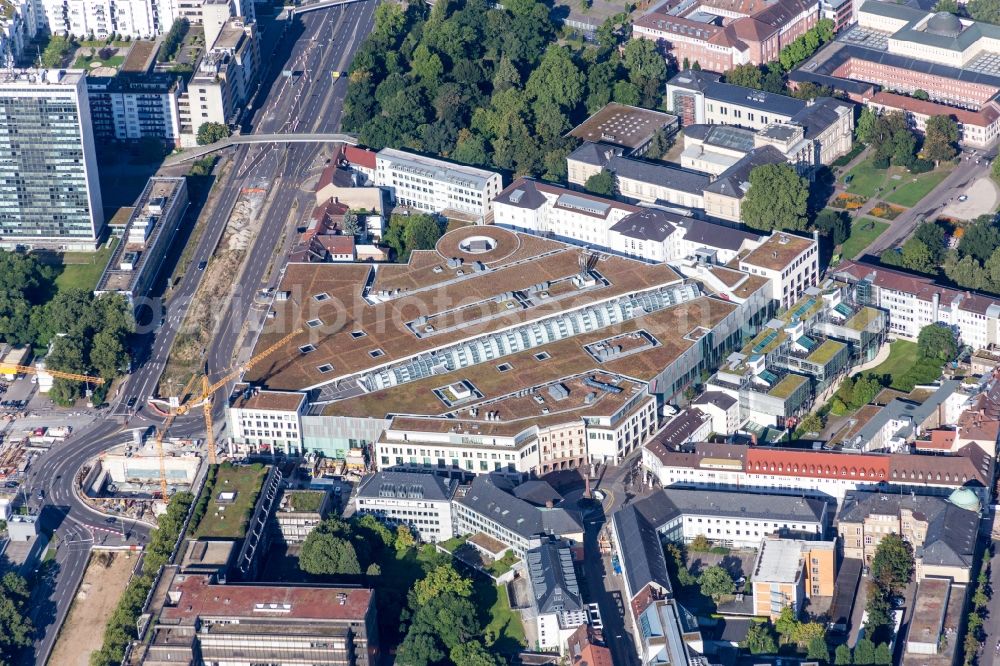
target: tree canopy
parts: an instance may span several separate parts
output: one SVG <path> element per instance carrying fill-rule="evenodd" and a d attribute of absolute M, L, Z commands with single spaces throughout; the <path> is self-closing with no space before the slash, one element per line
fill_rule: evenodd
<path fill-rule="evenodd" d="M 965 9 L 968 13 L 970 17 L 977 21 L 981 21 L 994 24 L 1000 24 L 1000 0 L 971 0 L 965 5 Z"/>
<path fill-rule="evenodd" d="M 596 33 L 596 43 L 574 48 L 555 43 L 558 26 L 545 3 L 529 0 L 494 6 L 484 0 L 469 0 L 462 3 L 438 3 L 430 11 L 424 4 L 382 11 L 376 16 L 375 29 L 358 50 L 350 70 L 343 125 L 347 131 L 357 132 L 362 142 L 375 149 L 390 146 L 434 153 L 462 162 L 561 180 L 566 174 L 565 158 L 575 143 L 565 132 L 609 101 L 658 107 L 671 69 L 652 41 L 628 39 L 628 20 L 625 14 L 609 17 Z"/>
<path fill-rule="evenodd" d="M 357 575 L 361 573 L 362 568 L 355 545 L 354 533 L 350 525 L 337 518 L 328 518 L 315 527 L 308 535 L 302 546 L 299 558 L 299 567 L 308 573 L 316 575 Z"/>
<path fill-rule="evenodd" d="M 0 581 L 0 662 L 7 663 L 13 663 L 15 653 L 22 648 L 31 645 L 35 629 L 26 613 L 26 607 L 30 594 L 27 583 L 24 578 L 13 572 L 7 572 Z"/>
<path fill-rule="evenodd" d="M 808 199 L 809 193 L 807 181 L 798 174 L 793 166 L 787 163 L 759 165 L 751 170 L 749 180 L 750 185 L 741 205 L 741 215 L 745 223 L 752 228 L 766 231 L 773 230 L 803 230 L 807 225 Z"/>
<path fill-rule="evenodd" d="M 936 323 L 924 327 L 920 332 L 918 338 L 918 352 L 923 357 L 947 362 L 955 359 L 958 353 L 958 341 L 954 330 L 949 326 L 943 323 Z"/>
<path fill-rule="evenodd" d="M 617 193 L 617 183 L 616 176 L 611 172 L 607 170 L 603 170 L 598 173 L 591 176 L 587 179 L 584 186 L 587 191 L 597 195 L 612 197 Z"/>
<path fill-rule="evenodd" d="M 936 162 L 953 159 L 958 153 L 959 130 L 956 122 L 948 115 L 935 115 L 927 119 L 925 129 L 925 135 L 923 147 L 923 152 L 926 159 Z"/>
<path fill-rule="evenodd" d="M 778 645 L 773 627 L 769 621 L 764 622 L 751 622 L 748 632 L 743 645 L 747 649 L 753 654 L 761 654 L 765 655 L 778 653 Z"/>
<path fill-rule="evenodd" d="M 228 125 L 216 122 L 205 122 L 200 125 L 197 131 L 196 138 L 197 145 L 207 145 L 215 143 L 230 136 L 231 133 Z"/>
<path fill-rule="evenodd" d="M 735 593 L 735 584 L 730 574 L 720 566 L 717 565 L 706 568 L 699 578 L 700 589 L 703 594 L 717 600 L 723 596 Z"/>
<path fill-rule="evenodd" d="M 443 233 L 442 226 L 434 216 L 427 214 L 415 214 L 407 215 L 395 214 L 390 217 L 389 226 L 384 236 L 383 241 L 396 252 L 397 261 L 406 262 L 413 250 L 432 250 Z"/>

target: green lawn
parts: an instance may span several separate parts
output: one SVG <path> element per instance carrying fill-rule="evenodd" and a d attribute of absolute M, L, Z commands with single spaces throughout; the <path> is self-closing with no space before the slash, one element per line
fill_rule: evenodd
<path fill-rule="evenodd" d="M 849 193 L 856 194 L 870 198 L 876 194 L 876 190 L 885 183 L 888 173 L 886 169 L 878 169 L 873 166 L 871 159 L 867 159 L 856 166 L 846 175 L 851 179 L 846 188 Z"/>
<path fill-rule="evenodd" d="M 293 510 L 299 512 L 315 512 L 319 511 L 325 496 L 325 492 L 321 491 L 289 491 L 287 495 Z"/>
<path fill-rule="evenodd" d="M 888 223 L 874 220 L 870 218 L 859 218 L 852 223 L 851 234 L 843 244 L 841 250 L 841 254 L 844 259 L 853 259 L 880 236 L 888 227 Z"/>
<path fill-rule="evenodd" d="M 493 576 L 498 577 L 510 570 L 520 559 L 511 551 L 508 551 L 502 558 L 491 563 L 487 568 Z"/>
<path fill-rule="evenodd" d="M 903 175 L 903 182 L 885 200 L 891 203 L 906 207 L 911 207 L 915 205 L 941 182 L 952 171 L 949 165 L 930 172 L 916 176 Z"/>
<path fill-rule="evenodd" d="M 113 237 L 110 241 L 106 243 L 96 252 L 66 252 L 61 255 L 61 270 L 54 281 L 59 291 L 76 288 L 91 291 L 95 288 L 106 266 L 119 239 Z"/>
<path fill-rule="evenodd" d="M 441 546 L 450 553 L 454 553 L 456 550 L 467 542 L 467 536 L 463 536 L 459 537 L 454 537 L 445 541 L 440 543 Z"/>
<path fill-rule="evenodd" d="M 193 538 L 242 538 L 267 471 L 265 466 L 228 466 L 224 465 L 219 467 L 213 493 L 204 516 L 193 533 Z M 228 502 L 219 502 L 219 495 L 226 492 L 236 492 L 235 500 Z"/>
<path fill-rule="evenodd" d="M 926 359 L 919 358 L 917 343 L 901 340 L 897 340 L 891 343 L 890 355 L 888 359 L 868 372 L 875 375 L 890 375 L 890 381 L 889 386 L 897 390 L 909 392 L 918 384 L 930 383 L 940 378 L 943 363 Z"/>
<path fill-rule="evenodd" d="M 495 641 L 488 646 L 499 652 L 506 654 L 512 654 L 518 652 L 520 648 L 525 646 L 525 635 L 519 614 L 511 609 L 506 587 L 502 585 L 495 588 L 495 596 L 491 594 L 474 594 L 474 599 L 477 603 L 493 598 L 493 602 L 489 608 L 489 619 L 484 632 L 487 637 L 496 637 Z"/>
<path fill-rule="evenodd" d="M 99 66 L 118 68 L 122 66 L 125 60 L 124 56 L 116 55 L 105 59 L 101 59 L 97 57 L 92 58 L 88 56 L 79 56 L 73 64 L 73 68 L 80 69 L 89 70 L 94 68 L 94 63 L 99 63 Z"/>

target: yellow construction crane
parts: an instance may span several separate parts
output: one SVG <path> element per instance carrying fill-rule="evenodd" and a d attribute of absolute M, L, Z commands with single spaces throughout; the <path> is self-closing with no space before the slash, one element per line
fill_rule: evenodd
<path fill-rule="evenodd" d="M 163 441 L 166 433 L 176 417 L 178 411 L 171 409 L 167 417 L 162 425 L 157 430 L 155 442 L 158 456 L 160 477 L 161 496 L 164 503 L 169 503 L 167 477 L 166 479 L 165 458 L 163 448 Z M 193 384 L 195 377 L 193 375 L 182 391 L 181 396 L 186 395 Z"/>
<path fill-rule="evenodd" d="M 202 377 L 202 389 L 200 394 L 177 408 L 176 415 L 183 415 L 199 404 L 202 406 L 206 425 L 206 440 L 209 464 L 217 464 L 217 459 L 211 412 L 212 406 L 212 395 L 218 390 L 276 352 L 294 338 L 303 333 L 305 329 L 299 329 L 284 336 L 276 342 L 215 382 L 210 385 L 207 375 Z"/>
<path fill-rule="evenodd" d="M 36 374 L 45 373 L 57 378 L 90 383 L 100 385 L 106 381 L 103 378 L 79 374 L 63 372 L 46 368 L 41 369 L 31 366 L 0 364 L 0 374 Z"/>

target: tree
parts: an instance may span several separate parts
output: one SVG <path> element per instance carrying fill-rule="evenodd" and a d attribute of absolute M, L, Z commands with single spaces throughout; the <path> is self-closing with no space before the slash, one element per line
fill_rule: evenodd
<path fill-rule="evenodd" d="M 839 245 L 845 242 L 850 235 L 851 230 L 850 217 L 845 211 L 838 211 L 833 209 L 825 208 L 816 217 L 814 224 L 820 234 L 830 239 L 833 245 Z"/>
<path fill-rule="evenodd" d="M 982 264 L 971 255 L 967 256 L 956 262 L 954 260 L 954 253 L 949 253 L 949 259 L 943 266 L 944 271 L 948 278 L 961 287 L 969 289 L 979 290 L 984 288 L 986 281 L 986 273 Z"/>
<path fill-rule="evenodd" d="M 764 231 L 777 230 L 800 230 L 805 228 L 807 220 L 808 184 L 806 180 L 798 175 L 794 167 L 787 163 L 759 165 L 751 170 L 749 178 L 750 187 L 741 204 L 741 214 L 745 223 L 750 227 Z"/>
<path fill-rule="evenodd" d="M 851 393 L 851 406 L 856 409 L 871 403 L 878 394 L 883 388 L 877 378 L 872 375 L 866 375 L 858 378 L 854 381 Z"/>
<path fill-rule="evenodd" d="M 871 640 L 866 637 L 858 640 L 854 650 L 854 659 L 853 663 L 857 665 L 868 666 L 874 664 L 875 649 Z"/>
<path fill-rule="evenodd" d="M 922 357 L 936 359 L 940 361 L 952 361 L 958 354 L 958 341 L 952 328 L 946 324 L 938 323 L 923 327 L 917 339 L 917 349 Z M 887 554 L 893 557 L 892 562 L 901 566 L 908 560 L 911 571 L 913 566 L 913 550 L 904 540 L 895 537 L 907 546 L 908 559 L 901 550 L 890 550 Z M 893 546 L 897 545 L 894 539 Z M 881 541 L 885 544 L 885 538 Z"/>
<path fill-rule="evenodd" d="M 865 635 L 873 638 L 884 634 L 891 626 L 892 622 L 891 611 L 888 598 L 889 591 L 880 585 L 876 580 L 868 585 L 868 597 L 865 609 L 867 616 L 864 626 Z"/>
<path fill-rule="evenodd" d="M 525 86 L 525 91 L 534 101 L 535 109 L 539 103 L 548 103 L 566 111 L 573 108 L 583 99 L 585 77 L 574 62 L 568 48 L 552 44 L 545 52 L 539 65 L 530 75 Z"/>
<path fill-rule="evenodd" d="M 74 45 L 69 38 L 59 35 L 54 35 L 50 39 L 40 58 L 42 65 L 48 68 L 56 68 L 61 67 L 72 49 Z"/>
<path fill-rule="evenodd" d="M 15 653 L 20 649 L 31 645 L 33 641 L 34 627 L 24 611 L 30 595 L 26 580 L 14 572 L 7 572 L 0 581 L 0 662 L 13 664 Z"/>
<path fill-rule="evenodd" d="M 433 634 L 424 632 L 417 632 L 410 630 L 397 650 L 396 661 L 401 666 L 428 666 L 444 659 L 445 655 Z"/>
<path fill-rule="evenodd" d="M 584 186 L 587 191 L 597 195 L 603 196 L 614 197 L 617 192 L 617 183 L 615 174 L 607 170 L 603 170 L 598 173 L 591 176 L 586 181 Z"/>
<path fill-rule="evenodd" d="M 452 662 L 457 666 L 502 666 L 503 662 L 499 657 L 490 653 L 479 640 L 463 643 L 455 647 L 449 655 Z"/>
<path fill-rule="evenodd" d="M 910 237 L 903 245 L 901 249 L 901 260 L 904 266 L 914 271 L 923 273 L 932 274 L 936 273 L 938 266 L 931 251 L 926 244 L 916 237 Z"/>
<path fill-rule="evenodd" d="M 873 656 L 873 663 L 877 666 L 891 666 L 892 662 L 892 652 L 887 642 L 880 642 L 876 647 Z"/>
<path fill-rule="evenodd" d="M 426 576 L 415 583 L 413 590 L 417 603 L 421 605 L 426 604 L 436 597 L 443 594 L 452 594 L 459 597 L 466 598 L 472 594 L 472 582 L 458 573 L 450 563 L 433 568 Z"/>
<path fill-rule="evenodd" d="M 923 151 L 926 159 L 939 163 L 940 161 L 953 159 L 958 153 L 959 130 L 957 123 L 948 115 L 934 115 L 927 119 L 926 124 Z"/>
<path fill-rule="evenodd" d="M 346 539 L 324 532 L 317 528 L 312 531 L 306 539 L 302 546 L 299 561 L 300 568 L 308 573 L 318 575 L 351 574 L 361 574 L 361 569 L 354 546 Z"/>
<path fill-rule="evenodd" d="M 872 142 L 876 131 L 876 125 L 878 116 L 876 111 L 871 106 L 864 106 L 859 115 L 855 128 L 855 136 L 857 140 L 863 143 L 868 144 Z"/>
<path fill-rule="evenodd" d="M 805 416 L 799 425 L 800 429 L 804 432 L 809 433 L 817 433 L 823 430 L 824 424 L 822 417 L 818 413 L 812 412 Z"/>
<path fill-rule="evenodd" d="M 991 165 L 990 174 L 994 181 L 1000 183 L 1000 160 L 995 159 Z"/>
<path fill-rule="evenodd" d="M 813 100 L 819 97 L 827 97 L 833 95 L 833 90 L 829 87 L 816 84 L 812 82 L 805 81 L 798 83 L 796 87 L 792 92 L 793 97 L 804 100 Z"/>
<path fill-rule="evenodd" d="M 1000 293 L 1000 246 L 991 255 L 984 265 L 984 288 L 994 293 Z"/>
<path fill-rule="evenodd" d="M 377 537 L 382 547 L 393 547 L 395 539 L 394 534 L 372 514 L 368 513 L 364 513 L 361 517 L 356 520 L 356 525 L 359 529 L 364 531 L 373 536 Z"/>
<path fill-rule="evenodd" d="M 929 252 L 934 263 L 939 263 L 945 250 L 945 230 L 939 225 L 932 221 L 925 221 L 918 226 L 913 236 L 918 239 L 926 245 Z"/>
<path fill-rule="evenodd" d="M 416 540 L 413 536 L 411 530 L 405 525 L 398 525 L 395 536 L 395 546 L 398 552 L 402 552 L 416 545 Z"/>
<path fill-rule="evenodd" d="M 994 24 L 1000 24 L 1000 2 L 997 0 L 971 0 L 966 4 L 965 8 L 971 18 L 977 21 L 981 21 Z"/>
<path fill-rule="evenodd" d="M 651 107 L 658 106 L 663 96 L 664 87 L 668 78 L 668 71 L 666 61 L 654 41 L 645 39 L 632 39 L 625 45 L 623 53 L 623 65 L 628 74 L 629 81 L 638 87 L 641 92 L 643 105 Z"/>
<path fill-rule="evenodd" d="M 482 634 L 482 627 L 478 619 L 476 608 L 470 599 L 451 594 L 442 594 L 415 608 L 413 621 L 410 630 L 420 633 L 434 633 L 445 647 L 449 651 L 462 644 Z"/>
<path fill-rule="evenodd" d="M 665 129 L 661 129 L 656 131 L 650 141 L 644 156 L 650 159 L 662 159 L 669 151 L 675 142 L 676 134 Z"/>
<path fill-rule="evenodd" d="M 96 370 L 100 376 L 106 379 L 111 379 L 127 371 L 130 363 L 130 356 L 118 331 L 108 330 L 101 330 L 93 339 L 93 343 L 90 355 L 90 363 Z"/>
<path fill-rule="evenodd" d="M 778 647 L 773 628 L 769 621 L 763 622 L 751 622 L 746 638 L 743 643 L 743 647 L 747 649 L 753 654 L 774 654 L 778 652 Z"/>
<path fill-rule="evenodd" d="M 938 0 L 933 9 L 934 12 L 945 12 L 957 14 L 960 12 L 960 7 L 957 0 Z"/>
<path fill-rule="evenodd" d="M 1000 245 L 1000 230 L 997 226 L 993 215 L 987 214 L 977 218 L 971 225 L 967 225 L 958 247 L 960 256 L 971 255 L 981 262 L 985 262 Z"/>
<path fill-rule="evenodd" d="M 214 122 L 206 122 L 199 126 L 196 137 L 196 140 L 199 145 L 209 145 L 217 142 L 230 136 L 231 132 L 228 126 L 222 123 Z"/>
<path fill-rule="evenodd" d="M 706 596 L 712 597 L 716 601 L 724 595 L 732 595 L 735 591 L 735 584 L 730 574 L 720 566 L 717 565 L 706 568 L 699 578 L 700 590 Z"/>
<path fill-rule="evenodd" d="M 834 663 L 838 666 L 850 666 L 852 663 L 852 658 L 851 649 L 845 644 L 840 644 L 835 651 Z"/>
<path fill-rule="evenodd" d="M 792 642 L 794 633 L 795 633 L 800 623 L 794 608 L 790 605 L 782 608 L 778 617 L 774 623 L 775 630 L 784 642 Z"/>
<path fill-rule="evenodd" d="M 163 39 L 157 58 L 159 62 L 164 63 L 174 59 L 175 55 L 188 31 L 189 25 L 188 19 L 184 18 L 178 18 L 173 23 L 170 29 Z"/>
<path fill-rule="evenodd" d="M 377 577 L 381 575 L 381 566 L 377 563 L 373 562 L 369 564 L 365 572 L 366 576 L 373 577 Z"/>
<path fill-rule="evenodd" d="M 693 539 L 689 545 L 689 550 L 697 552 L 706 552 L 710 550 L 712 546 L 710 540 L 703 534 L 698 534 Z"/>
<path fill-rule="evenodd" d="M 357 236 L 360 232 L 361 229 L 358 215 L 352 211 L 349 211 L 343 215 L 343 234 L 347 236 Z"/>
<path fill-rule="evenodd" d="M 925 91 L 921 89 L 917 89 L 912 93 L 912 97 L 919 100 L 926 101 L 930 99 L 929 94 Z"/>
<path fill-rule="evenodd" d="M 809 641 L 807 649 L 807 659 L 814 659 L 819 661 L 825 663 L 830 661 L 830 653 L 825 638 L 817 636 Z"/>
<path fill-rule="evenodd" d="M 725 82 L 734 85 L 761 90 L 763 77 L 761 70 L 757 65 L 747 63 L 737 66 L 725 73 Z"/>

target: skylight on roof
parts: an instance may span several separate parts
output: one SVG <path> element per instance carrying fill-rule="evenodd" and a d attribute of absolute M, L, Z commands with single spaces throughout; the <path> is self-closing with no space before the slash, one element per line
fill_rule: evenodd
<path fill-rule="evenodd" d="M 317 370 L 321 373 L 325 374 L 333 371 L 334 367 L 330 364 L 322 364 L 324 365 L 317 366 Z"/>
<path fill-rule="evenodd" d="M 316 350 L 315 346 L 311 344 L 306 344 L 299 347 L 299 351 L 303 354 L 307 354 Z"/>
<path fill-rule="evenodd" d="M 380 357 L 384 355 L 384 351 L 380 349 L 373 349 L 368 352 L 368 353 L 371 358 L 376 358 Z"/>
<path fill-rule="evenodd" d="M 318 302 L 322 302 L 330 298 L 329 293 L 324 292 L 313 295 L 313 299 Z"/>
<path fill-rule="evenodd" d="M 317 318 L 306 321 L 306 325 L 310 328 L 315 328 L 323 325 L 323 321 Z"/>

